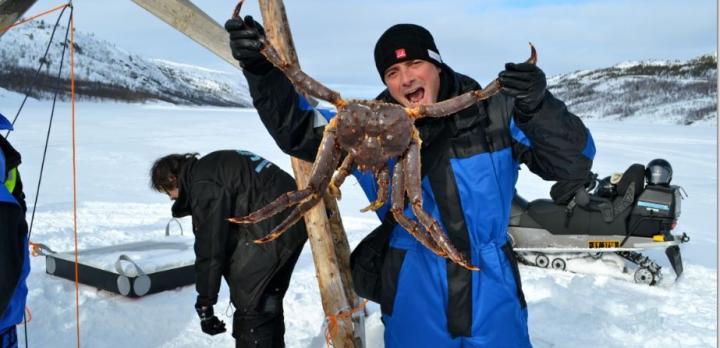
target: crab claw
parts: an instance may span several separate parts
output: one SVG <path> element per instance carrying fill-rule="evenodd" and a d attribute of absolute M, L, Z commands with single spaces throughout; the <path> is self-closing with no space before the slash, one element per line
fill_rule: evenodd
<path fill-rule="evenodd" d="M 268 235 L 263 237 L 255 240 L 252 242 L 255 244 L 263 244 L 269 242 L 278 238 L 280 234 L 274 235 L 276 234 L 270 234 Z"/>
<path fill-rule="evenodd" d="M 235 217 L 231 218 L 228 218 L 227 221 L 237 224 L 249 224 L 254 222 L 254 220 L 247 217 Z"/>
<path fill-rule="evenodd" d="M 480 268 L 469 263 L 464 261 L 454 260 L 452 260 L 462 267 L 471 271 L 480 271 Z"/>
<path fill-rule="evenodd" d="M 329 192 L 332 196 L 334 198 L 337 200 L 341 200 L 342 193 L 341 192 L 339 188 L 332 182 L 328 185 L 328 190 Z"/>
<path fill-rule="evenodd" d="M 375 211 L 383 206 L 386 203 L 382 200 L 376 200 L 366 207 L 362 209 L 361 208 L 361 212 Z"/>
<path fill-rule="evenodd" d="M 244 2 L 244 0 L 240 0 L 234 9 L 232 16 L 233 19 L 239 19 L 240 17 L 240 13 L 239 15 L 242 6 Z"/>
<path fill-rule="evenodd" d="M 530 41 L 529 43 L 531 50 L 531 54 L 527 61 L 526 62 L 531 64 L 536 65 L 537 59 L 537 55 L 536 50 L 534 46 Z"/>

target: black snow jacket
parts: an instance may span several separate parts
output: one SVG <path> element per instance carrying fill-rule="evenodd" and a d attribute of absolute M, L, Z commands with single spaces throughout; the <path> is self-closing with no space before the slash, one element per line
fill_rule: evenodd
<path fill-rule="evenodd" d="M 253 240 L 262 237 L 283 220 L 286 214 L 279 214 L 260 223 L 243 225 L 232 224 L 226 220 L 231 217 L 244 216 L 268 204 L 282 194 L 296 189 L 296 184 L 291 176 L 267 160 L 246 151 L 225 150 L 213 152 L 199 159 L 193 159 L 183 167 L 179 176 L 179 195 L 172 208 L 173 217 L 192 215 L 193 230 L 195 237 L 197 305 L 212 305 L 216 303 L 222 276 L 226 279 L 230 289 L 231 299 L 238 311 L 253 311 L 265 296 L 272 294 L 284 295 L 288 287 L 292 271 L 307 238 L 304 222 L 298 223 L 276 240 L 263 244 L 254 244 Z"/>

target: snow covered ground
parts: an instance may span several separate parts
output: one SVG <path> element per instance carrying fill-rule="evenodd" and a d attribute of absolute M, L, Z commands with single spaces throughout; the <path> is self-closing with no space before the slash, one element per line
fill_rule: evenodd
<path fill-rule="evenodd" d="M 716 347 L 717 334 L 717 148 L 716 125 L 707 123 L 688 127 L 674 125 L 589 121 L 598 149 L 594 169 L 603 176 L 661 156 L 674 165 L 673 183 L 682 185 L 688 193 L 676 232 L 686 232 L 693 239 L 682 248 L 686 271 L 680 282 L 675 283 L 663 254 L 651 254 L 664 266 L 665 278 L 659 286 L 648 287 L 601 276 L 581 275 L 521 266 L 523 286 L 529 305 L 530 334 L 535 347 Z M 243 149 L 253 151 L 290 171 L 289 158 L 278 150 L 252 109 L 181 107 L 160 104 L 146 105 L 82 103 L 77 105 L 78 241 L 80 249 L 161 238 L 170 215 L 170 200 L 148 188 L 148 171 L 153 160 L 168 153 L 197 152 L 204 154 L 217 149 Z M 133 300 L 87 286 L 79 287 L 81 345 L 85 347 L 185 347 L 234 346 L 229 333 L 212 337 L 202 334 L 194 309 L 195 289 L 190 286 Z M 70 105 L 58 103 L 31 240 L 47 244 L 57 251 L 73 250 Z M 28 305 L 34 315 L 27 329 L 30 347 L 71 347 L 76 345 L 75 290 L 72 282 L 45 274 L 45 258 L 32 258 Z M 288 347 L 324 347 L 322 332 L 323 316 L 310 250 L 306 247 L 296 268 L 285 302 L 286 340 Z M 23 154 L 21 172 L 29 205 L 33 203 L 51 102 L 29 102 L 9 139 Z M 352 247 L 379 222 L 373 215 L 358 212 L 367 202 L 355 181 L 345 182 L 340 208 Z M 517 190 L 528 199 L 548 197 L 550 183 L 543 182 L 523 169 Z M 383 330 L 378 306 L 370 303 L 367 324 L 368 347 L 382 347 Z M 10 93 L 0 94 L 0 113 L 13 117 L 21 97 Z M 232 322 L 227 289 L 224 285 L 215 311 L 228 323 Z M 187 218 L 183 223 L 187 232 L 191 223 Z M 22 326 L 18 333 L 23 348 Z"/>

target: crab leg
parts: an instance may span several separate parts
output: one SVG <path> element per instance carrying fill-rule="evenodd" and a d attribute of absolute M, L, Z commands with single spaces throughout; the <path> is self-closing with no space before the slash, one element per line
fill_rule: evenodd
<path fill-rule="evenodd" d="M 261 221 L 293 205 L 300 203 L 290 214 L 287 218 L 277 226 L 266 236 L 256 240 L 255 243 L 264 243 L 276 239 L 289 228 L 302 218 L 304 214 L 322 199 L 322 193 L 326 190 L 334 171 L 339 161 L 339 150 L 336 146 L 336 119 L 332 119 L 325 128 L 323 138 L 310 174 L 308 185 L 305 189 L 286 194 L 258 211 L 242 218 L 232 218 L 228 221 L 239 223 L 249 223 Z"/>
<path fill-rule="evenodd" d="M 377 194 L 377 199 L 369 205 L 361 210 L 360 212 L 375 211 L 384 205 L 388 195 L 389 177 L 389 170 L 387 166 L 384 166 L 377 174 L 377 183 L 379 187 Z"/>
<path fill-rule="evenodd" d="M 395 165 L 392 180 L 392 193 L 391 202 L 392 200 L 391 211 L 393 216 L 397 222 L 423 245 L 437 255 L 443 257 L 447 254 L 432 240 L 421 226 L 415 221 L 410 219 L 404 215 L 405 197 L 405 186 L 404 161 L 400 158 Z"/>
<path fill-rule="evenodd" d="M 457 249 L 453 246 L 442 228 L 436 220 L 422 208 L 423 202 L 421 187 L 420 152 L 420 141 L 418 132 L 415 129 L 405 160 L 405 174 L 407 182 L 406 189 L 411 205 L 413 211 L 420 222 L 440 248 L 445 251 L 446 257 L 457 264 L 469 270 L 478 271 L 480 268 L 471 265 Z"/>
<path fill-rule="evenodd" d="M 289 79 L 294 86 L 303 92 L 323 100 L 330 102 L 340 109 L 348 103 L 342 99 L 339 93 L 332 90 L 322 84 L 309 76 L 301 70 L 297 64 L 291 64 L 285 61 L 279 53 L 274 48 L 264 35 L 258 32 L 260 42 L 264 45 L 260 52 L 275 66 L 282 71 Z M 240 0 L 233 11 L 232 18 L 240 19 L 240 11 L 244 0 Z"/>
<path fill-rule="evenodd" d="M 304 189 L 285 193 L 272 202 L 268 204 L 264 207 L 246 216 L 229 218 L 228 221 L 238 224 L 248 224 L 260 222 L 277 214 L 285 210 L 289 207 L 293 206 L 306 199 L 312 194 L 312 188 L 306 188 Z"/>
<path fill-rule="evenodd" d="M 269 61 L 284 73 L 295 87 L 304 92 L 317 98 L 328 101 L 339 108 L 343 107 L 348 104 L 340 95 L 339 93 L 327 87 L 311 77 L 301 70 L 297 64 L 289 64 L 284 60 L 265 37 L 260 37 L 260 40 L 263 45 L 261 52 Z"/>
<path fill-rule="evenodd" d="M 316 205 L 322 198 L 322 195 L 315 193 L 314 192 L 310 198 L 299 205 L 290 213 L 286 219 L 277 226 L 267 235 L 261 238 L 254 240 L 254 244 L 262 244 L 276 239 L 281 236 L 284 232 L 300 220 L 306 212 Z"/>
<path fill-rule="evenodd" d="M 332 196 L 339 200 L 341 199 L 341 192 L 339 188 L 344 182 L 345 178 L 351 173 L 352 166 L 354 162 L 354 157 L 352 154 L 348 154 L 345 158 L 330 182 L 328 189 Z"/>
<path fill-rule="evenodd" d="M 444 101 L 427 106 L 423 105 L 412 108 L 405 108 L 408 115 L 413 118 L 417 119 L 425 117 L 441 117 L 458 112 L 480 101 L 487 99 L 496 94 L 502 89 L 498 79 L 495 79 L 483 89 L 467 92 L 461 95 Z M 526 59 L 525 63 L 535 64 L 537 60 L 537 54 L 534 47 L 530 42 L 531 53 L 530 58 Z"/>

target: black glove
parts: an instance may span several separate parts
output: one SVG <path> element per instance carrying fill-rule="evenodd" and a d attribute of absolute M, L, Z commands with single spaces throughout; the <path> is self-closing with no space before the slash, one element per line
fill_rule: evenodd
<path fill-rule="evenodd" d="M 221 333 L 226 332 L 225 323 L 219 320 L 214 314 L 213 307 L 211 306 L 204 306 L 196 305 L 195 308 L 201 322 L 201 328 L 204 333 L 211 335 L 215 335 Z"/>
<path fill-rule="evenodd" d="M 230 46 L 234 58 L 239 61 L 241 67 L 247 71 L 256 74 L 266 74 L 273 66 L 260 52 L 263 46 L 259 39 L 260 35 L 265 36 L 264 28 L 249 15 L 242 19 L 230 19 L 225 24 L 225 29 L 229 34 L 230 42 Z"/>
<path fill-rule="evenodd" d="M 499 73 L 499 81 L 502 88 L 502 92 L 511 96 L 515 97 L 515 105 L 518 110 L 523 113 L 528 114 L 535 112 L 540 107 L 544 97 L 547 84 L 545 75 L 543 71 L 535 65 L 528 63 L 522 63 L 518 64 L 510 63 L 505 64 L 505 70 Z"/>

